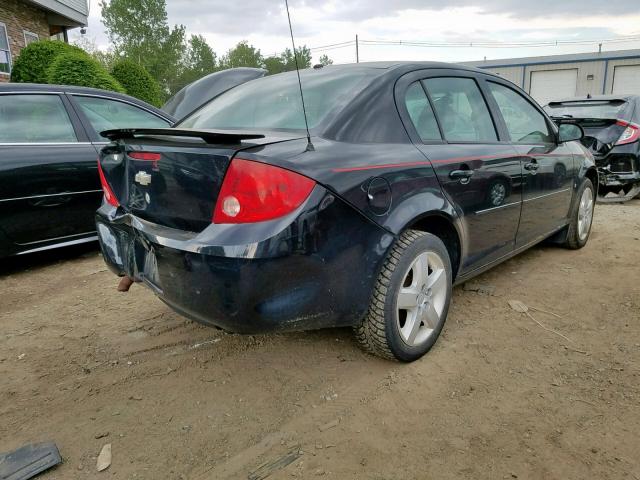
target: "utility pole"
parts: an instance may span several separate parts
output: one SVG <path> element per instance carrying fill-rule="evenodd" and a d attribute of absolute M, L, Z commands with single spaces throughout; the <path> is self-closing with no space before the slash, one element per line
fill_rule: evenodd
<path fill-rule="evenodd" d="M 355 38 L 356 56 L 356 62 L 359 63 L 359 48 L 358 35 L 356 34 Z"/>

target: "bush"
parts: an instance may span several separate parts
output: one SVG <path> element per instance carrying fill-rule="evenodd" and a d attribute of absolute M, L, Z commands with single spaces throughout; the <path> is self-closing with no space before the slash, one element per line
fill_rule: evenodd
<path fill-rule="evenodd" d="M 45 40 L 32 43 L 23 49 L 14 62 L 11 75 L 11 81 L 23 83 L 48 83 L 47 70 L 58 55 L 66 53 L 75 53 L 79 55 L 89 56 L 83 50 L 78 47 L 71 45 L 61 41 L 53 41 Z"/>
<path fill-rule="evenodd" d="M 112 69 L 111 74 L 124 88 L 127 94 L 137 98 L 158 107 L 161 106 L 162 102 L 160 85 L 158 83 L 143 66 L 131 60 L 124 59 L 116 62 Z"/>
<path fill-rule="evenodd" d="M 124 93 L 124 88 L 94 59 L 83 53 L 72 52 L 59 55 L 50 66 L 48 70 L 48 83 L 53 84 L 70 85 L 90 87 L 119 92 Z"/>

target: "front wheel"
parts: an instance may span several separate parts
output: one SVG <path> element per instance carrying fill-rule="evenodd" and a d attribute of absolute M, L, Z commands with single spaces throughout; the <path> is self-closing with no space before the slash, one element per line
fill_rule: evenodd
<path fill-rule="evenodd" d="M 570 224 L 568 228 L 567 237 L 564 246 L 571 249 L 579 249 L 585 246 L 588 240 L 593 222 L 595 191 L 593 184 L 590 179 L 585 178 L 577 192 L 578 201 L 573 210 Z"/>
<path fill-rule="evenodd" d="M 435 343 L 445 323 L 451 298 L 452 286 L 452 270 L 448 252 L 443 242 L 437 237 L 431 234 L 414 230 L 407 230 L 400 237 L 389 253 L 375 286 L 369 310 L 361 323 L 355 327 L 356 337 L 363 348 L 369 352 L 382 357 L 407 362 L 413 361 L 423 356 Z"/>

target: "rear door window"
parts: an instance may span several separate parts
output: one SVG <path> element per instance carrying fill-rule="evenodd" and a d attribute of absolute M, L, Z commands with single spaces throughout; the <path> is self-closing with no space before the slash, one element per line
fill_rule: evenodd
<path fill-rule="evenodd" d="M 414 82 L 407 90 L 405 97 L 405 104 L 410 117 L 416 130 L 423 142 L 433 141 L 437 141 L 441 140 L 441 136 L 433 110 L 420 82 Z"/>
<path fill-rule="evenodd" d="M 9 94 L 0 96 L 0 143 L 64 143 L 77 142 L 77 138 L 71 121 L 64 105 L 59 95 L 35 94 Z"/>
<path fill-rule="evenodd" d="M 475 80 L 469 78 L 451 77 L 430 78 L 423 82 L 430 95 L 442 129 L 445 139 L 450 142 L 496 142 L 498 139 L 495 127 L 487 105 Z"/>
<path fill-rule="evenodd" d="M 508 87 L 492 82 L 487 82 L 490 90 L 494 98 L 503 117 L 512 142 L 519 143 L 552 143 L 554 139 L 544 116 L 528 101 L 520 94 Z"/>
<path fill-rule="evenodd" d="M 125 128 L 165 128 L 169 126 L 169 122 L 146 110 L 124 102 L 100 97 L 91 97 L 74 95 L 75 100 L 89 121 L 94 130 L 98 133 L 107 130 Z"/>

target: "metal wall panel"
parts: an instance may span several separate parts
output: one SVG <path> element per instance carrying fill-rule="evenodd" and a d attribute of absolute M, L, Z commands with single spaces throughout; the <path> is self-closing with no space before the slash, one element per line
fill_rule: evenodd
<path fill-rule="evenodd" d="M 633 66 L 640 65 L 640 58 L 634 58 L 636 59 L 614 60 L 609 60 L 608 64 L 605 87 L 605 94 L 611 94 L 613 90 L 613 84 L 615 69 L 616 66 Z M 640 82 L 640 77 L 637 81 Z"/>
<path fill-rule="evenodd" d="M 595 61 L 593 62 L 585 62 L 567 63 L 547 65 L 538 65 L 526 67 L 525 80 L 525 91 L 530 92 L 531 72 L 561 70 L 577 69 L 578 73 L 577 76 L 576 95 L 581 96 L 589 94 L 594 95 L 601 94 L 604 79 L 605 61 Z"/>
<path fill-rule="evenodd" d="M 500 68 L 487 68 L 486 70 L 496 74 L 522 88 L 523 72 L 523 67 L 502 67 Z"/>

